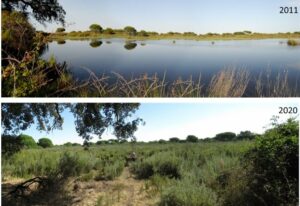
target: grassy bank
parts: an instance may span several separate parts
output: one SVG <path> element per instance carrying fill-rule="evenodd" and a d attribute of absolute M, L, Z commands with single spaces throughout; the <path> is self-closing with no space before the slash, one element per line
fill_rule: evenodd
<path fill-rule="evenodd" d="M 237 32 L 237 34 L 233 33 L 226 33 L 222 34 L 212 33 L 200 35 L 187 33 L 188 34 L 175 33 L 169 34 L 171 33 L 164 33 L 160 34 L 156 33 L 150 33 L 147 35 L 139 35 L 139 32 L 135 35 L 129 35 L 123 32 L 117 32 L 113 34 L 98 33 L 87 31 L 82 31 L 84 32 L 78 31 L 80 32 L 71 32 L 67 33 L 63 32 L 56 33 L 52 33 L 48 36 L 50 40 L 68 40 L 66 39 L 73 40 L 87 39 L 104 38 L 108 39 L 111 38 L 121 38 L 131 40 L 164 40 L 162 39 L 171 40 L 189 40 L 206 41 L 229 40 L 244 40 L 267 39 L 300 39 L 300 32 L 290 33 L 276 33 L 272 34 L 256 33 L 245 33 Z"/>

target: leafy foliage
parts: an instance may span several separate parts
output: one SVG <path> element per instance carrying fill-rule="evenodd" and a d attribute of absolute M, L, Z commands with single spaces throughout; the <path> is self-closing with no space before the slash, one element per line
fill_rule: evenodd
<path fill-rule="evenodd" d="M 15 12 L 2 11 L 2 23 L 1 28 L 2 28 L 1 32 L 2 36 L 2 54 L 4 58 L 5 58 L 12 55 L 14 56 L 21 57 L 25 54 L 25 52 L 30 50 L 33 48 L 34 44 L 35 29 L 32 26 L 27 20 L 27 19 L 22 13 L 14 11 Z"/>
<path fill-rule="evenodd" d="M 21 144 L 25 147 L 23 148 L 29 149 L 33 148 L 37 148 L 37 144 L 33 138 L 34 137 L 32 137 L 28 135 L 22 134 L 17 137 L 20 138 Z"/>
<path fill-rule="evenodd" d="M 38 145 L 44 148 L 53 147 L 53 145 L 52 141 L 48 138 L 42 138 L 38 140 Z"/>
<path fill-rule="evenodd" d="M 4 0 L 1 2 L 2 6 L 2 10 L 13 11 L 15 10 L 20 11 L 25 15 L 32 14 L 34 18 L 38 21 L 42 23 L 48 21 L 48 22 L 57 21 L 64 23 L 65 21 L 65 16 L 66 12 L 58 2 L 58 0 Z"/>
<path fill-rule="evenodd" d="M 96 24 L 91 24 L 93 25 L 89 25 L 91 26 L 89 27 L 92 32 L 100 32 L 98 33 L 102 32 L 103 29 L 100 25 Z"/>
<path fill-rule="evenodd" d="M 256 143 L 254 148 L 248 152 L 245 158 L 246 167 L 248 168 L 249 188 L 253 201 L 258 205 L 298 205 L 299 163 L 299 141 L 299 121 L 290 118 L 287 122 L 280 124 L 274 123 L 274 128 L 267 130 L 263 136 L 256 138 Z"/>
<path fill-rule="evenodd" d="M 188 135 L 186 139 L 187 142 L 194 142 L 192 143 L 198 142 L 198 138 L 196 136 L 192 135 Z"/>
<path fill-rule="evenodd" d="M 1 150 L 3 156 L 4 155 L 10 156 L 18 152 L 23 148 L 23 143 L 22 145 L 21 139 L 16 136 L 8 135 L 2 135 L 1 138 L 1 142 L 2 146 Z"/>
<path fill-rule="evenodd" d="M 126 26 L 124 29 L 124 30 L 127 34 L 131 36 L 135 36 L 137 33 L 137 31 L 134 27 L 130 26 Z"/>
<path fill-rule="evenodd" d="M 223 133 L 217 134 L 214 139 L 220 141 L 230 141 L 235 139 L 236 138 L 236 134 L 231 132 L 225 132 Z"/>
<path fill-rule="evenodd" d="M 56 32 L 60 33 L 61 32 L 65 32 L 65 28 L 61 27 L 59 28 L 58 29 L 57 27 Z"/>

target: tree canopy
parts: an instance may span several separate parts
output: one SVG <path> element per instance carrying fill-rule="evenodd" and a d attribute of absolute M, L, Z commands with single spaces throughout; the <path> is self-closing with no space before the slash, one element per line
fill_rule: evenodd
<path fill-rule="evenodd" d="M 52 141 L 48 138 L 42 138 L 38 140 L 38 145 L 44 148 L 53 147 L 53 145 Z"/>
<path fill-rule="evenodd" d="M 74 115 L 75 121 L 75 128 L 79 135 L 87 142 L 95 136 L 100 137 L 107 128 L 112 128 L 115 136 L 119 139 L 123 139 L 134 138 L 134 132 L 138 129 L 138 125 L 144 121 L 140 118 L 136 118 L 130 121 L 130 117 L 139 109 L 139 104 L 127 103 L 85 103 L 69 104 L 47 103 L 4 103 L 1 108 L 2 114 L 2 119 L 1 121 L 4 134 L 16 134 L 27 129 L 34 124 L 36 124 L 38 130 L 46 131 L 48 132 L 55 129 L 62 129 L 62 127 L 64 120 L 61 113 L 67 109 Z"/>
<path fill-rule="evenodd" d="M 192 135 L 188 135 L 186 139 L 187 142 L 194 142 L 192 143 L 198 142 L 198 138 L 196 136 Z"/>
<path fill-rule="evenodd" d="M 19 11 L 28 16 L 30 14 L 38 21 L 42 23 L 46 22 L 50 22 L 57 21 L 62 23 L 63 25 L 65 22 L 65 15 L 66 13 L 62 6 L 59 4 L 58 0 L 2 0 L 1 4 L 2 6 L 2 10 L 10 11 Z"/>
<path fill-rule="evenodd" d="M 94 24 L 90 25 L 89 29 L 93 32 L 102 32 L 103 28 L 99 25 L 97 24 Z"/>
<path fill-rule="evenodd" d="M 137 33 L 137 31 L 134 27 L 130 26 L 126 26 L 124 29 L 124 30 L 127 34 L 131 36 L 135 36 Z"/>

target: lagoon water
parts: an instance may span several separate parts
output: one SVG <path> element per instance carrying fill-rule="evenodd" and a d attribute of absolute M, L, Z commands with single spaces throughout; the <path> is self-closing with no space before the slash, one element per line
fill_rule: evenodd
<path fill-rule="evenodd" d="M 300 77 L 300 47 L 291 47 L 286 44 L 286 40 L 277 39 L 259 40 L 206 41 L 180 40 L 152 40 L 127 42 L 123 39 L 99 39 L 97 43 L 90 40 L 68 40 L 63 44 L 54 41 L 49 43 L 47 51 L 43 54 L 43 58 L 48 59 L 52 55 L 60 62 L 66 62 L 70 69 L 77 79 L 83 80 L 88 78 L 89 74 L 86 69 L 90 70 L 99 76 L 103 74 L 112 75 L 111 72 L 116 72 L 128 78 L 133 77 L 137 77 L 146 73 L 149 75 L 157 74 L 161 79 L 166 73 L 166 81 L 171 82 L 179 78 L 188 79 L 192 76 L 194 80 L 198 80 L 201 73 L 201 82 L 205 83 L 209 82 L 212 76 L 222 69 L 246 69 L 254 79 L 262 72 L 274 74 L 274 78 L 278 75 L 278 71 L 288 71 L 289 81 L 291 85 Z"/>

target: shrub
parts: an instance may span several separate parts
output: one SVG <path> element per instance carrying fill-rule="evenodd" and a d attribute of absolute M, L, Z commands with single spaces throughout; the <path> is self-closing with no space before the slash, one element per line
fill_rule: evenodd
<path fill-rule="evenodd" d="M 179 142 L 180 141 L 179 138 L 175 137 L 173 137 L 168 140 L 171 142 Z"/>
<path fill-rule="evenodd" d="M 138 35 L 141 36 L 146 37 L 150 35 L 145 31 L 143 30 L 139 32 Z"/>
<path fill-rule="evenodd" d="M 141 162 L 143 163 L 135 164 L 133 165 L 132 170 L 133 172 L 136 176 L 136 178 L 141 179 L 147 179 L 151 177 L 154 173 L 154 169 L 152 164 L 147 162 Z"/>
<path fill-rule="evenodd" d="M 21 139 L 16 136 L 10 135 L 2 135 L 1 137 L 1 141 L 2 147 L 1 149 L 2 155 L 6 155 L 10 156 L 18 152 L 23 148 L 23 143 L 22 145 Z"/>
<path fill-rule="evenodd" d="M 184 183 L 179 183 L 176 185 L 166 189 L 163 193 L 161 197 L 161 202 L 160 200 L 159 206 L 214 206 L 218 205 L 217 198 L 216 194 L 210 189 L 208 188 L 204 185 L 196 185 L 190 182 L 182 182 Z"/>
<path fill-rule="evenodd" d="M 38 145 L 37 144 L 33 138 L 34 137 L 32 137 L 28 135 L 22 134 L 18 136 L 18 139 L 19 137 L 22 145 L 23 146 L 25 146 L 23 147 L 29 149 L 32 148 L 37 148 Z"/>
<path fill-rule="evenodd" d="M 120 176 L 124 168 L 124 162 L 119 160 L 120 161 L 115 161 L 113 164 L 109 165 L 104 165 L 106 166 L 101 169 L 98 174 L 95 178 L 96 181 L 103 180 L 113 180 L 117 177 Z"/>
<path fill-rule="evenodd" d="M 65 32 L 65 28 L 59 27 L 61 28 L 57 28 L 56 31 L 58 33 Z"/>
<path fill-rule="evenodd" d="M 15 57 L 22 57 L 25 53 L 26 51 L 30 51 L 33 47 L 34 40 L 35 34 L 35 30 L 32 26 L 28 21 L 26 17 L 21 13 L 14 11 L 15 12 L 2 11 L 2 27 L 1 25 L 2 31 L 1 30 L 2 36 L 2 51 L 3 49 L 2 55 L 11 55 Z"/>
<path fill-rule="evenodd" d="M 217 134 L 214 139 L 220 141 L 230 141 L 235 139 L 236 138 L 236 134 L 231 132 L 225 132 L 223 133 Z"/>
<path fill-rule="evenodd" d="M 179 169 L 179 165 L 174 162 L 169 161 L 165 161 L 165 162 L 160 163 L 157 169 L 157 173 L 163 176 L 170 177 L 168 178 L 173 178 L 177 179 L 181 177 Z"/>
<path fill-rule="evenodd" d="M 84 167 L 81 161 L 80 163 L 79 156 L 77 155 L 72 155 L 69 153 L 65 152 L 61 157 L 57 168 L 57 173 L 55 173 L 59 175 L 63 178 L 74 177 L 80 175 L 84 168 Z"/>
<path fill-rule="evenodd" d="M 295 46 L 300 45 L 300 42 L 299 42 L 295 40 L 288 40 L 287 43 L 289 46 Z"/>
<path fill-rule="evenodd" d="M 272 205 L 298 205 L 298 194 L 299 190 L 298 186 L 299 176 L 299 155 L 298 143 L 299 133 L 299 122 L 294 119 L 290 119 L 286 122 L 281 124 L 274 124 L 275 127 L 266 131 L 264 135 L 256 139 L 255 147 L 248 152 L 245 157 L 245 163 L 248 169 L 249 178 L 248 182 L 251 193 L 252 194 L 253 202 L 256 201 L 258 206 L 263 204 Z"/>
<path fill-rule="evenodd" d="M 38 140 L 38 145 L 44 148 L 53 147 L 53 144 L 51 140 L 47 138 L 42 138 Z"/>
<path fill-rule="evenodd" d="M 115 34 L 115 32 L 112 28 L 108 28 L 106 29 L 105 29 L 103 33 L 108 34 L 112 34 L 110 35 Z"/>
<path fill-rule="evenodd" d="M 198 138 L 197 137 L 193 135 L 189 135 L 188 137 L 187 135 L 186 141 L 189 142 L 194 142 L 192 143 L 198 142 Z"/>

